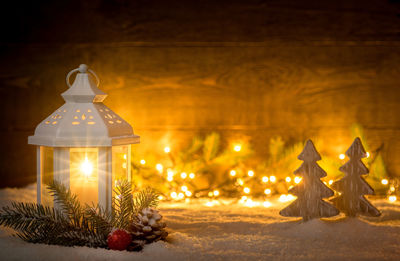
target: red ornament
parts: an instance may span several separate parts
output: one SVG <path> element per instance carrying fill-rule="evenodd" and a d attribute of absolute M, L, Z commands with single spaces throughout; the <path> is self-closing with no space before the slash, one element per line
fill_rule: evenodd
<path fill-rule="evenodd" d="M 132 236 L 127 231 L 120 229 L 115 229 L 109 234 L 107 239 L 108 247 L 113 250 L 126 250 L 132 241 Z"/>

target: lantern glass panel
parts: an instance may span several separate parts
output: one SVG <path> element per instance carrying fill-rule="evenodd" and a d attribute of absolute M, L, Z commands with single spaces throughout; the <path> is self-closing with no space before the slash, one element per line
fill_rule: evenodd
<path fill-rule="evenodd" d="M 122 146 L 113 146 L 112 149 L 112 171 L 113 197 L 114 195 L 114 190 L 116 186 L 117 186 L 119 182 L 126 180 L 130 181 L 129 171 L 130 167 L 130 154 L 129 156 L 130 151 L 129 146 L 131 145 L 124 145 Z"/>
<path fill-rule="evenodd" d="M 49 206 L 53 206 L 53 198 L 49 192 L 47 188 L 48 184 L 49 184 L 53 181 L 54 173 L 54 168 L 53 151 L 54 151 L 52 147 L 40 146 L 41 154 L 41 176 L 40 180 L 41 184 L 41 191 L 40 189 L 41 197 L 41 203 L 44 205 Z"/>
<path fill-rule="evenodd" d="M 77 196 L 82 204 L 90 204 L 93 202 L 98 202 L 98 179 L 99 181 L 98 172 L 98 148 L 70 148 L 70 188 L 71 192 Z"/>

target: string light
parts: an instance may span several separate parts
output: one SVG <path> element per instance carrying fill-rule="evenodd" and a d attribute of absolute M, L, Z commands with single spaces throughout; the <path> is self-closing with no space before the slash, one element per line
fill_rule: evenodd
<path fill-rule="evenodd" d="M 285 195 L 287 194 L 282 194 L 281 196 L 280 194 L 279 201 L 282 202 L 287 202 L 292 200 L 296 198 L 292 195 L 290 194 Z"/>
<path fill-rule="evenodd" d="M 235 145 L 234 147 L 234 151 L 238 152 L 241 151 L 242 147 L 241 149 L 241 145 Z"/>
<path fill-rule="evenodd" d="M 177 193 L 175 192 L 173 192 L 170 194 L 173 199 L 176 199 L 177 197 Z"/>
<path fill-rule="evenodd" d="M 251 195 L 251 191 L 250 186 L 246 186 L 244 182 L 252 182 L 246 176 L 251 177 L 255 177 L 255 171 L 251 169 L 247 169 L 247 175 L 243 176 L 242 171 L 244 170 L 240 169 L 231 169 L 228 174 L 233 177 L 241 177 L 236 179 L 235 186 L 241 186 L 245 195 Z M 172 186 L 171 190 L 175 188 L 175 191 L 171 192 L 170 197 L 175 200 L 183 200 L 190 201 L 190 199 L 184 197 L 192 197 L 193 192 L 188 189 L 193 186 L 178 184 L 183 181 L 177 180 L 177 182 L 169 185 Z M 289 189 L 302 181 L 302 178 L 297 176 L 293 177 L 287 176 L 282 181 L 281 176 L 277 177 L 273 175 L 270 176 L 262 176 L 260 181 L 257 177 L 257 180 L 263 183 L 269 183 L 283 182 L 290 183 L 284 186 Z M 246 206 L 252 207 L 257 205 L 266 207 L 270 207 L 272 204 L 268 201 L 254 201 L 250 198 L 243 196 L 241 199 L 242 203 Z M 381 185 L 390 185 L 387 192 L 393 195 L 387 196 L 388 201 L 393 202 L 397 201 L 397 197 L 393 194 L 396 190 L 396 189 L 392 182 L 385 178 L 381 180 Z M 93 170 L 93 168 L 86 158 L 85 160 L 81 165 L 81 169 L 82 173 L 88 176 Z M 208 196 L 213 199 L 205 205 L 216 205 L 214 198 L 220 195 L 220 191 L 218 190 L 208 191 Z M 167 182 L 173 182 L 175 174 L 179 174 L 175 170 L 167 168 Z M 278 200 L 281 202 L 287 202 L 296 198 L 290 194 L 281 194 Z M 197 175 L 193 173 L 188 174 L 181 171 L 180 176 L 183 180 L 187 178 L 194 179 Z M 272 188 L 265 188 L 263 192 L 265 195 L 269 196 L 274 193 L 278 192 Z M 160 163 L 156 163 L 155 168 L 158 172 L 163 173 L 164 171 L 164 166 Z M 233 147 L 234 151 L 238 152 L 242 150 L 242 145 L 238 144 Z M 331 179 L 322 182 L 327 185 L 332 185 L 335 181 Z M 170 153 L 171 149 L 168 145 L 164 149 L 164 153 Z M 347 156 L 344 154 L 340 154 L 339 159 L 344 160 Z M 142 159 L 138 162 L 142 165 L 146 165 L 146 160 Z M 366 151 L 366 156 L 367 158 L 371 157 L 370 153 Z M 127 154 L 120 155 L 126 160 L 127 158 Z M 127 168 L 126 163 L 122 163 L 122 168 Z M 196 193 L 196 197 L 202 196 L 202 193 Z"/>
<path fill-rule="evenodd" d="M 263 204 L 263 206 L 267 208 L 272 206 L 272 204 L 268 201 L 264 201 Z"/>
<path fill-rule="evenodd" d="M 123 157 L 126 161 L 127 158 L 127 154 L 124 154 Z"/>
<path fill-rule="evenodd" d="M 163 165 L 159 163 L 157 165 L 156 163 L 156 168 L 161 174 L 163 171 Z"/>
<path fill-rule="evenodd" d="M 297 184 L 301 182 L 302 178 L 301 177 L 297 177 L 297 175 L 294 179 L 294 182 Z"/>

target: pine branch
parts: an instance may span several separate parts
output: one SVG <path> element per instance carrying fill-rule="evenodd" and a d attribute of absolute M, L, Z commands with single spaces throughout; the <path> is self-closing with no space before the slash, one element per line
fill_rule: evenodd
<path fill-rule="evenodd" d="M 158 204 L 159 198 L 158 200 L 159 195 L 160 194 L 153 189 L 148 187 L 136 193 L 136 194 L 133 200 L 133 208 L 136 214 L 142 211 L 143 209 L 151 207 L 156 207 Z"/>
<path fill-rule="evenodd" d="M 48 186 L 51 195 L 54 196 L 55 202 L 57 204 L 59 204 L 65 214 L 68 216 L 75 226 L 80 226 L 84 212 L 83 214 L 82 208 L 78 200 L 76 195 L 72 194 L 71 191 L 66 188 L 63 184 L 56 181 L 52 181 Z"/>
<path fill-rule="evenodd" d="M 115 195 L 113 198 L 113 206 L 115 223 L 115 227 L 123 229 L 127 229 L 129 227 L 133 209 L 132 188 L 132 183 L 124 181 L 117 185 L 114 191 Z"/>
<path fill-rule="evenodd" d="M 17 231 L 17 236 L 28 242 L 37 243 L 53 244 L 69 246 L 78 245 L 78 246 L 101 247 L 106 246 L 106 241 L 104 235 L 96 232 L 94 228 L 85 221 L 86 226 L 81 227 L 73 225 L 69 219 L 64 214 L 61 210 L 32 203 L 12 203 L 11 207 L 7 206 L 2 208 L 0 215 L 0 225 L 3 225 L 12 228 Z"/>
<path fill-rule="evenodd" d="M 108 235 L 111 231 L 114 226 L 115 220 L 113 217 L 112 213 L 109 212 L 99 205 L 95 206 L 92 206 L 86 205 L 85 212 L 85 216 L 89 223 L 93 225 L 93 226 L 97 232 L 104 235 Z"/>

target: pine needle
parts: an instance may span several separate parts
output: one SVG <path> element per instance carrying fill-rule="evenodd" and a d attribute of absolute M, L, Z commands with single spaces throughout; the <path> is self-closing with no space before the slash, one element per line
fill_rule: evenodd
<path fill-rule="evenodd" d="M 148 187 L 136 193 L 133 202 L 133 206 L 135 213 L 140 213 L 143 209 L 152 207 L 156 207 L 158 204 L 159 198 L 158 200 L 159 195 L 160 194 L 153 189 Z"/>

